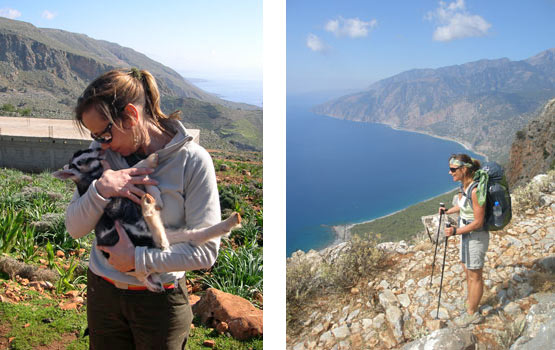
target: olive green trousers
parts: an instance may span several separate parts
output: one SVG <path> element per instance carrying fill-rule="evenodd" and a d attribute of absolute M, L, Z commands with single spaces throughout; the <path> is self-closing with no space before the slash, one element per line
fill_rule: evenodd
<path fill-rule="evenodd" d="M 87 310 L 90 344 L 89 348 L 93 350 L 133 350 L 176 350 L 185 348 L 193 316 L 191 308 L 189 304 L 185 278 L 182 278 L 174 288 L 161 293 L 120 289 L 88 270 Z"/>

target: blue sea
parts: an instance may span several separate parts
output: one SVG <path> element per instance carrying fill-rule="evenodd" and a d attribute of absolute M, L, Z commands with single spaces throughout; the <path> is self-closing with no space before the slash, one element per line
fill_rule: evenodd
<path fill-rule="evenodd" d="M 262 91 L 262 81 L 248 80 L 214 79 L 191 79 L 194 85 L 223 99 L 229 101 L 245 103 L 262 107 L 263 98 Z"/>
<path fill-rule="evenodd" d="M 297 250 L 321 249 L 333 243 L 335 239 L 331 226 L 362 222 L 384 216 L 458 187 L 448 173 L 448 157 L 454 153 L 470 153 L 474 158 L 483 159 L 468 151 L 460 144 L 416 133 L 395 130 L 383 125 L 346 121 L 314 114 L 310 110 L 316 101 L 303 97 L 287 96 L 286 137 L 286 221 L 286 243 L 287 257 Z"/>

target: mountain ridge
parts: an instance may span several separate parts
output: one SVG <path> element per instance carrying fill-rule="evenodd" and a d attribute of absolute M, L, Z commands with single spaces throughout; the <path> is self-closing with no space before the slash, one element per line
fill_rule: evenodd
<path fill-rule="evenodd" d="M 194 108 L 188 114 L 197 114 L 209 121 L 201 126 L 190 120 L 182 119 L 188 127 L 199 128 L 208 141 L 207 147 L 216 148 L 262 150 L 262 109 L 257 106 L 224 100 L 195 86 L 172 69 L 135 50 L 104 40 L 96 40 L 86 35 L 53 28 L 38 28 L 29 23 L 4 18 L 0 18 L 0 102 L 0 107 L 7 106 L 6 110 L 20 109 L 26 111 L 26 115 L 50 118 L 69 119 L 73 118 L 73 107 L 78 97 L 89 83 L 99 75 L 111 69 L 136 67 L 150 71 L 156 78 L 162 98 L 162 108 L 167 114 L 181 108 Z M 189 103 L 187 99 L 197 100 L 201 103 Z"/>
<path fill-rule="evenodd" d="M 508 159 L 509 147 L 515 132 L 523 127 L 548 99 L 555 97 L 555 75 L 550 73 L 555 70 L 554 49 L 548 49 L 525 60 L 514 61 L 504 58 L 493 60 L 484 59 L 463 64 L 431 69 L 412 69 L 374 83 L 364 90 L 334 99 L 314 107 L 316 113 L 347 120 L 379 123 L 414 131 L 426 132 L 437 136 L 448 137 L 469 145 L 474 150 L 487 155 L 497 161 L 506 162 Z M 469 128 L 469 124 L 476 126 Z"/>

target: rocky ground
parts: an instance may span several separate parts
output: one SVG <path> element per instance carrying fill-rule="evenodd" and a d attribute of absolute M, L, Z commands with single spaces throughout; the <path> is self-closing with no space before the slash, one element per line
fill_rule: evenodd
<path fill-rule="evenodd" d="M 514 216 L 511 224 L 503 230 L 491 234 L 484 273 L 485 289 L 480 308 L 484 321 L 480 324 L 466 328 L 457 328 L 452 321 L 465 312 L 466 286 L 463 268 L 459 262 L 459 237 L 449 239 L 438 319 L 436 320 L 444 245 L 440 240 L 433 280 L 430 287 L 431 269 L 435 246 L 426 237 L 414 246 L 401 242 L 380 244 L 381 248 L 389 252 L 387 266 L 377 276 L 351 290 L 350 295 L 324 295 L 302 318 L 303 329 L 288 332 L 287 348 L 295 350 L 314 349 L 468 349 L 552 349 L 555 330 L 555 295 L 554 291 L 555 251 L 555 183 L 541 197 L 541 205 Z M 321 252 L 295 253 L 288 263 L 303 259 L 324 258 L 341 253 L 342 245 Z"/>

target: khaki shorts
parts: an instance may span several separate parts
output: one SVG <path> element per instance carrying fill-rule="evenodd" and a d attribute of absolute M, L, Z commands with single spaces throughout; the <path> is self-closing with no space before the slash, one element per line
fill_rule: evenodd
<path fill-rule="evenodd" d="M 489 244 L 489 231 L 473 231 L 469 233 L 461 235 L 460 254 L 461 262 L 465 264 L 467 269 L 475 270 L 476 269 L 482 269 L 484 265 L 486 252 L 487 252 Z"/>

